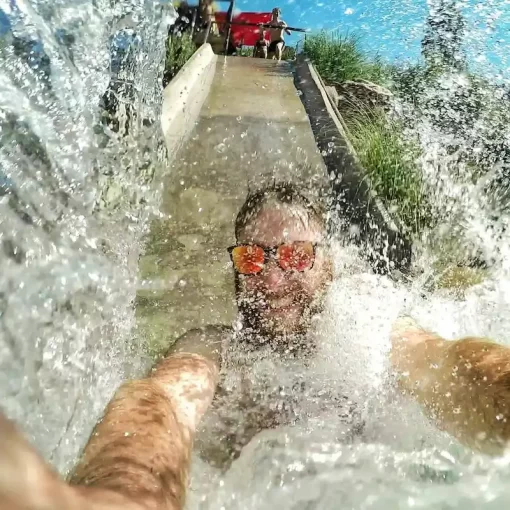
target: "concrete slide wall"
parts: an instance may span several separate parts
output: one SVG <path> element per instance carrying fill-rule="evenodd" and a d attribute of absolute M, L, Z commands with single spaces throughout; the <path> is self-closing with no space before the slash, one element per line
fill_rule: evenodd
<path fill-rule="evenodd" d="M 317 145 L 324 158 L 332 186 L 335 207 L 351 235 L 351 240 L 363 246 L 364 252 L 376 270 L 383 272 L 391 271 L 395 268 L 405 271 L 410 265 L 412 253 L 411 243 L 402 233 L 397 219 L 391 216 L 375 193 L 366 172 L 362 167 L 351 145 L 343 128 L 341 115 L 329 99 L 321 78 L 311 63 L 302 56 L 296 64 L 295 83 L 308 116 Z"/>
<path fill-rule="evenodd" d="M 168 85 L 164 90 L 161 121 L 162 129 L 169 155 L 171 161 L 193 129 L 209 93 L 214 76 L 217 58 L 209 44 L 203 44 Z"/>

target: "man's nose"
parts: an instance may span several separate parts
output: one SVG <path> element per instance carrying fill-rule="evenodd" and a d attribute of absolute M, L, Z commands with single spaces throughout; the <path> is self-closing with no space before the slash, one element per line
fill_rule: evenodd
<path fill-rule="evenodd" d="M 261 274 L 261 280 L 263 285 L 266 289 L 270 291 L 274 291 L 278 289 L 284 282 L 285 277 L 284 272 L 275 260 L 270 260 L 265 266 Z"/>

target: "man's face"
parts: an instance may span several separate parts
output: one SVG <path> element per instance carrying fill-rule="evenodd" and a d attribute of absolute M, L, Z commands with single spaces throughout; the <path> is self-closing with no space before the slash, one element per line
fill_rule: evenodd
<path fill-rule="evenodd" d="M 309 326 L 310 317 L 321 310 L 323 296 L 332 278 L 331 261 L 327 256 L 325 248 L 319 245 L 324 242 L 324 234 L 317 220 L 306 221 L 306 212 L 300 206 L 268 205 L 261 210 L 244 228 L 240 234 L 237 244 L 256 244 L 265 248 L 298 241 L 309 241 L 318 244 L 313 268 L 300 272 L 283 270 L 272 256 L 267 262 L 261 272 L 250 275 L 237 274 L 237 303 L 247 325 L 264 335 L 273 336 L 305 332 Z"/>

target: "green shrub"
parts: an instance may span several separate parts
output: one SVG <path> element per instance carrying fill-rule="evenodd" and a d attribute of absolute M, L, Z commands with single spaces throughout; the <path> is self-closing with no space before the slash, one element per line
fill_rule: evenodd
<path fill-rule="evenodd" d="M 329 33 L 321 32 L 321 33 L 307 37 L 304 43 L 304 52 L 312 61 L 323 79 L 330 83 L 339 83 L 349 80 L 357 81 L 365 80 L 384 85 L 390 80 L 389 68 L 383 63 L 378 55 L 372 58 L 368 57 L 362 50 L 360 46 L 360 39 L 354 35 L 343 35 L 338 32 Z"/>
<path fill-rule="evenodd" d="M 248 57 L 252 57 L 253 55 L 253 47 L 245 46 L 242 47 L 237 49 L 236 52 L 236 56 Z"/>
<path fill-rule="evenodd" d="M 387 207 L 397 215 L 408 232 L 415 234 L 421 232 L 423 228 L 431 226 L 433 222 L 432 209 L 425 193 L 422 175 L 417 163 L 417 159 L 421 153 L 417 144 L 406 139 L 401 125 L 395 121 L 389 121 L 383 111 L 378 110 L 369 112 L 360 112 L 356 115 L 351 115 L 347 122 L 348 136 L 361 163 L 368 175 L 374 189 Z"/>
<path fill-rule="evenodd" d="M 180 34 L 167 38 L 167 44 L 165 66 L 163 85 L 164 87 L 173 78 L 196 51 L 196 45 L 188 34 Z"/>

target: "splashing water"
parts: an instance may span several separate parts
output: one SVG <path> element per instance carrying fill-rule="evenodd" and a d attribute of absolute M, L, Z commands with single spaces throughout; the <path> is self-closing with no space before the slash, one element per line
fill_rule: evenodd
<path fill-rule="evenodd" d="M 311 367 L 267 357 L 250 362 L 250 383 L 271 395 L 283 390 L 284 399 L 294 398 L 300 420 L 292 425 L 258 433 L 225 472 L 211 467 L 196 455 L 188 509 L 336 508 L 376 509 L 446 508 L 450 509 L 503 508 L 510 503 L 510 457 L 491 458 L 470 451 L 436 429 L 414 404 L 394 394 L 385 379 L 391 324 L 402 311 L 411 315 L 422 325 L 449 339 L 472 335 L 488 337 L 508 345 L 510 294 L 508 220 L 508 123 L 500 120 L 507 114 L 499 109 L 509 88 L 487 82 L 471 84 L 465 72 L 446 72 L 424 91 L 422 103 L 403 105 L 404 117 L 421 149 L 420 166 L 439 221 L 435 230 L 416 243 L 415 269 L 422 270 L 411 282 L 398 282 L 371 274 L 351 248 L 340 248 L 336 254 L 337 276 L 325 313 L 312 336 L 318 336 L 322 351 Z M 437 251 L 438 244 L 454 265 L 484 264 L 482 282 L 463 290 L 460 294 L 451 289 L 431 289 L 427 281 L 441 277 L 435 263 L 444 254 Z M 328 392 L 348 396 L 363 408 L 364 428 L 362 440 L 346 440 L 346 421 L 333 398 L 323 410 L 315 405 L 321 397 L 328 403 Z M 233 433 L 244 426 L 245 416 L 228 409 Z M 305 379 L 310 389 L 300 394 L 291 389 Z M 471 165 L 476 162 L 486 174 L 479 180 Z M 229 383 L 233 391 L 243 383 L 240 375 Z M 488 5 L 474 10 L 487 16 Z M 470 2 L 459 2 L 464 8 Z"/>
<path fill-rule="evenodd" d="M 172 15 L 173 10 L 150 1 L 84 2 L 0 2 L 2 29 L 0 44 L 0 218 L 0 381 L 2 409 L 24 427 L 29 440 L 62 472 L 67 472 L 116 387 L 125 377 L 139 373 L 144 364 L 140 349 L 130 338 L 133 321 L 132 303 L 136 288 L 136 272 L 140 238 L 146 228 L 148 217 L 157 202 L 159 183 L 165 164 L 159 131 L 160 85 L 166 28 L 165 11 Z"/>
<path fill-rule="evenodd" d="M 411 286 L 394 283 L 386 276 L 371 275 L 352 248 L 338 248 L 336 253 L 338 278 L 329 297 L 326 311 L 314 333 L 322 343 L 316 362 L 305 368 L 274 359 L 260 359 L 249 366 L 252 384 L 263 381 L 273 395 L 275 388 L 288 387 L 287 400 L 293 395 L 291 388 L 299 381 L 306 380 L 310 391 L 306 391 L 297 405 L 301 419 L 295 424 L 261 432 L 248 444 L 226 472 L 211 467 L 196 455 L 188 508 L 250 508 L 349 508 L 405 509 L 416 508 L 501 508 L 510 502 L 510 467 L 508 455 L 494 459 L 467 450 L 449 436 L 437 430 L 422 414 L 417 405 L 398 396 L 384 383 L 390 326 L 401 311 L 408 312 L 422 324 L 448 338 L 462 337 L 468 334 L 485 335 L 504 341 L 510 322 L 503 310 L 508 307 L 507 289 L 509 280 L 488 281 L 468 291 L 462 300 L 458 300 L 449 293 L 426 293 L 418 281 Z M 363 408 L 364 427 L 362 439 L 347 440 L 346 431 L 350 426 L 336 401 L 327 399 L 328 394 L 346 395 Z M 233 430 L 242 426 L 243 416 L 232 413 Z M 326 401 L 326 408 L 315 405 L 318 401 Z"/>
<path fill-rule="evenodd" d="M 139 0 L 111 3 L 98 1 L 10 3 L 0 0 L 10 28 L 0 33 L 0 115 L 0 259 L 3 270 L 0 279 L 0 383 L 2 407 L 24 427 L 29 438 L 60 471 L 67 472 L 116 386 L 127 376 L 139 374 L 145 364 L 143 353 L 132 337 L 136 264 L 149 215 L 157 210 L 159 185 L 165 165 L 159 132 L 160 83 L 166 22 L 157 3 Z M 431 426 L 416 407 L 393 394 L 385 385 L 389 329 L 401 310 L 412 314 L 420 323 L 445 336 L 484 335 L 503 341 L 510 328 L 507 240 L 503 213 L 495 221 L 485 192 L 451 172 L 441 133 L 422 121 L 421 143 L 426 149 L 422 165 L 436 194 L 438 208 L 450 202 L 462 220 L 455 234 L 461 234 L 493 264 L 483 283 L 468 289 L 460 299 L 448 291 L 430 293 L 423 288 L 430 272 L 405 285 L 371 273 L 354 248 L 338 247 L 336 255 L 338 277 L 316 332 L 322 346 L 316 362 L 308 367 L 260 357 L 251 366 L 252 383 L 281 388 L 284 396 L 292 395 L 295 383 L 306 380 L 310 390 L 295 404 L 306 419 L 294 426 L 265 431 L 253 439 L 225 474 L 195 458 L 189 508 L 456 508 L 501 508 L 510 502 L 510 458 L 492 459 L 467 451 Z M 357 403 L 366 423 L 365 440 L 345 441 L 346 425 L 329 396 L 339 392 Z M 430 267 L 431 253 L 420 252 L 417 266 Z M 229 147 L 222 142 L 216 150 L 228 154 Z"/>

